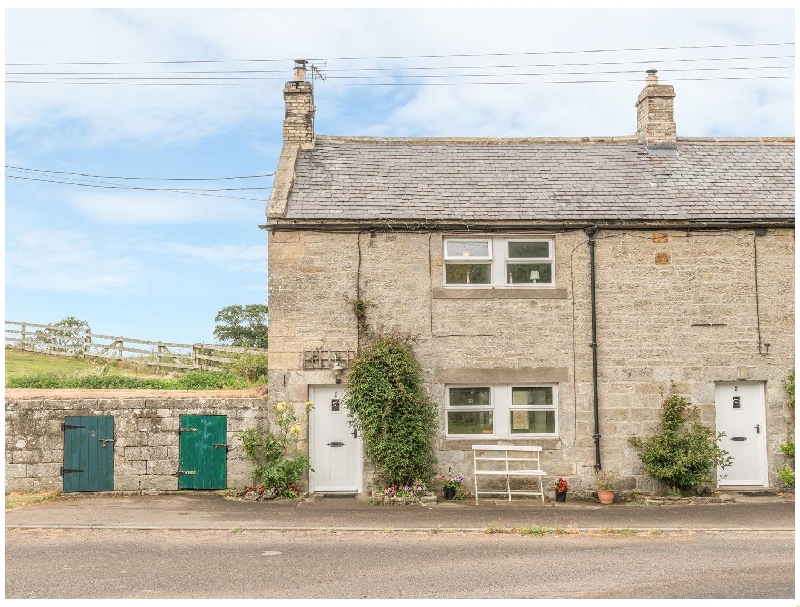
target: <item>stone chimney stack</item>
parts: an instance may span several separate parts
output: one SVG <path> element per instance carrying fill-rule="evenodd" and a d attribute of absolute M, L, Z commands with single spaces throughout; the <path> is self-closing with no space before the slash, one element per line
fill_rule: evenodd
<path fill-rule="evenodd" d="M 306 60 L 298 59 L 295 63 L 293 80 L 286 83 L 284 88 L 285 110 L 285 117 L 283 129 L 283 138 L 285 143 L 313 143 L 314 137 L 314 115 L 313 88 L 311 83 L 306 80 Z"/>
<path fill-rule="evenodd" d="M 648 149 L 655 148 L 669 148 L 674 149 L 676 145 L 676 125 L 674 119 L 673 101 L 675 94 L 673 86 L 658 84 L 657 70 L 647 70 L 646 85 L 640 94 L 636 103 L 637 111 L 637 130 L 636 134 Z"/>

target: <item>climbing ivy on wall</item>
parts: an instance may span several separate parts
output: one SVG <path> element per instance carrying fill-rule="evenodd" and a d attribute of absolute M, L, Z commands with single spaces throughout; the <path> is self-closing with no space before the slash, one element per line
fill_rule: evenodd
<path fill-rule="evenodd" d="M 382 336 L 376 338 L 356 356 L 350 366 L 347 401 L 352 426 L 361 434 L 364 444 L 365 455 L 375 466 L 376 480 L 384 485 L 410 485 L 416 481 L 430 483 L 435 465 L 434 444 L 438 422 L 437 410 L 423 388 L 420 366 L 407 339 L 390 336 Z"/>

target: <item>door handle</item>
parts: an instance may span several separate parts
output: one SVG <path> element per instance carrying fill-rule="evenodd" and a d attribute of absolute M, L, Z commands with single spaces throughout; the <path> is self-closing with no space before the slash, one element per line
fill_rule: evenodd
<path fill-rule="evenodd" d="M 756 424 L 755 427 L 756 433 L 759 434 L 760 434 L 760 424 Z"/>
<path fill-rule="evenodd" d="M 354 429 L 353 430 L 352 434 L 353 438 L 358 438 L 357 431 L 358 430 Z"/>

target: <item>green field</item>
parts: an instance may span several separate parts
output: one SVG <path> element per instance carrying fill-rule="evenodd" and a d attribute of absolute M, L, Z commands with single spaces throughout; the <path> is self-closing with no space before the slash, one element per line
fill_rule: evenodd
<path fill-rule="evenodd" d="M 5 353 L 5 388 L 64 389 L 148 389 L 171 390 L 239 390 L 264 385 L 264 381 L 249 381 L 240 375 L 229 371 L 199 371 L 166 373 L 144 365 L 140 365 L 127 361 L 113 361 L 102 359 L 88 359 L 49 355 L 6 348 Z"/>
<path fill-rule="evenodd" d="M 79 375 L 98 374 L 102 373 L 104 368 L 115 374 L 142 377 L 159 377 L 159 374 L 144 366 L 110 361 L 59 356 L 5 348 L 5 378 L 7 383 L 10 378 L 25 375 L 32 375 L 44 373 L 55 373 L 67 375 Z"/>

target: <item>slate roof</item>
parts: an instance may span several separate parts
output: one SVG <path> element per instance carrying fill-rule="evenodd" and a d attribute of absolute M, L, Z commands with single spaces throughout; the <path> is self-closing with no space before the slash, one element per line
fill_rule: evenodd
<path fill-rule="evenodd" d="M 284 220 L 514 221 L 693 220 L 703 221 L 794 220 L 794 139 L 744 139 L 678 138 L 677 154 L 649 151 L 634 137 L 567 139 L 432 139 L 333 137 L 318 136 L 312 149 L 300 150 Z"/>

